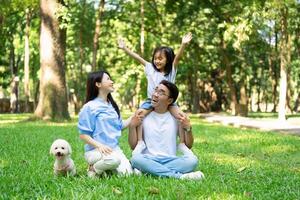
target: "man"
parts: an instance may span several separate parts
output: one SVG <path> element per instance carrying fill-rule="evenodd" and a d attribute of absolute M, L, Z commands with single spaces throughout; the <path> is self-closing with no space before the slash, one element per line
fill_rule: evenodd
<path fill-rule="evenodd" d="M 178 88 L 173 83 L 163 80 L 156 88 L 152 96 L 151 103 L 154 110 L 144 118 L 142 125 L 143 127 L 144 141 L 146 145 L 146 149 L 141 153 L 133 154 L 132 156 L 131 163 L 133 167 L 145 173 L 163 177 L 172 177 L 182 179 L 200 180 L 205 177 L 201 171 L 193 172 L 198 163 L 198 159 L 189 148 L 191 148 L 193 144 L 192 128 L 189 120 L 186 116 L 182 116 L 180 123 L 181 127 L 184 129 L 185 149 L 183 156 L 176 156 L 176 152 L 177 148 L 176 141 L 178 134 L 178 123 L 168 110 L 169 105 L 173 104 L 176 100 L 178 96 Z M 139 117 L 133 117 L 129 133 L 129 143 L 131 148 L 134 149 L 137 144 L 137 135 L 134 128 L 139 121 Z"/>

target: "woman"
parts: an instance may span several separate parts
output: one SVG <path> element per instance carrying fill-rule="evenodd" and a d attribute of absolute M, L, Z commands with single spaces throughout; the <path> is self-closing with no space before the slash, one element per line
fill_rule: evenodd
<path fill-rule="evenodd" d="M 108 170 L 115 170 L 120 174 L 132 174 L 132 169 L 130 163 L 119 146 L 119 139 L 122 129 L 127 127 L 131 119 L 130 118 L 123 122 L 121 118 L 119 109 L 111 94 L 114 90 L 113 83 L 108 73 L 104 71 L 96 71 L 98 72 L 93 72 L 88 75 L 87 86 L 86 100 L 85 104 L 81 110 L 79 116 L 78 128 L 80 133 L 80 138 L 86 143 L 85 148 L 85 158 L 89 165 L 88 176 L 93 177 L 97 174 L 99 175 Z"/>

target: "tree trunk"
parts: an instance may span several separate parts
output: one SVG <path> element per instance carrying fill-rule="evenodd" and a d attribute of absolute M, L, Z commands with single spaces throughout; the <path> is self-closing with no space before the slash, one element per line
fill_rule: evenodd
<path fill-rule="evenodd" d="M 280 51 L 280 61 L 281 59 L 280 66 L 280 87 L 279 106 L 278 118 L 281 122 L 286 120 L 286 110 L 285 108 L 286 104 L 287 86 L 287 75 L 288 55 L 288 51 L 287 47 L 288 41 L 288 34 L 287 30 L 288 24 L 287 20 L 288 14 L 288 8 L 285 7 L 281 9 L 281 32 Z"/>
<path fill-rule="evenodd" d="M 235 90 L 234 82 L 232 76 L 232 67 L 229 60 L 226 50 L 226 44 L 223 37 L 224 33 L 221 37 L 221 47 L 222 62 L 225 67 L 226 71 L 227 84 L 228 84 L 230 91 L 230 95 L 231 99 L 230 106 L 232 114 L 232 115 L 236 115 L 237 114 L 236 110 L 236 106 L 238 102 L 237 101 L 236 88 Z"/>
<path fill-rule="evenodd" d="M 40 92 L 38 105 L 35 111 L 35 115 L 39 118 L 46 119 L 58 120 L 69 119 L 67 99 L 66 83 L 65 78 L 65 59 L 66 37 L 66 29 L 60 29 L 58 19 L 55 15 L 62 4 L 56 0 L 40 0 L 41 23 L 40 46 L 41 74 L 40 77 Z"/>
<path fill-rule="evenodd" d="M 30 72 L 29 65 L 30 54 L 29 41 L 30 26 L 31 14 L 29 9 L 27 7 L 26 12 L 26 19 L 25 38 L 25 42 L 24 65 L 24 85 L 25 103 L 25 112 L 29 112 L 30 110 L 29 102 L 30 98 L 30 94 L 29 77 Z"/>
<path fill-rule="evenodd" d="M 86 5 L 86 0 L 83 0 L 82 5 L 83 9 L 82 11 L 82 15 L 80 17 L 80 21 L 79 38 L 79 47 L 80 59 L 79 66 L 80 72 L 80 76 L 81 78 L 83 74 L 82 70 L 82 68 L 84 61 L 84 54 L 83 39 L 84 29 L 84 25 L 85 21 L 84 20 Z M 76 92 L 78 92 L 77 90 Z"/>
<path fill-rule="evenodd" d="M 101 19 L 104 12 L 104 7 L 105 1 L 103 0 L 101 0 L 99 4 L 98 11 L 96 19 L 95 31 L 93 39 L 93 55 L 92 66 L 92 70 L 94 71 L 96 70 L 97 62 L 97 54 L 99 46 L 99 39 L 101 24 Z"/>
<path fill-rule="evenodd" d="M 18 111 L 18 93 L 19 79 L 17 75 L 17 65 L 15 61 L 15 54 L 14 50 L 15 50 L 13 42 L 13 38 L 11 38 L 10 43 L 11 44 L 10 51 L 9 60 L 11 75 L 12 77 L 10 86 L 11 90 L 10 97 L 10 111 L 13 113 L 17 113 Z"/>
<path fill-rule="evenodd" d="M 144 54 L 144 37 L 145 33 L 144 28 L 144 0 L 141 0 L 141 5 L 140 10 L 141 18 L 140 16 L 141 21 L 141 25 L 140 40 L 140 54 L 143 58 Z M 134 106 L 139 106 L 141 100 L 140 96 L 141 97 L 140 93 L 141 89 L 141 80 L 143 75 L 143 71 L 142 68 L 138 68 L 136 74 L 137 79 L 136 84 L 135 90 L 136 96 L 135 94 L 136 100 L 137 101 L 135 101 L 137 105 Z"/>

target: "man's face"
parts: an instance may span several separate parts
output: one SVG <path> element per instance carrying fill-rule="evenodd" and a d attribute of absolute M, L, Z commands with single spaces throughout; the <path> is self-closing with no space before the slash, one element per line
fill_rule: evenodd
<path fill-rule="evenodd" d="M 164 85 L 163 84 L 159 84 L 155 89 L 154 93 L 152 94 L 152 98 L 151 103 L 154 108 L 167 108 L 172 102 L 172 98 L 169 97 L 170 93 L 168 88 Z"/>

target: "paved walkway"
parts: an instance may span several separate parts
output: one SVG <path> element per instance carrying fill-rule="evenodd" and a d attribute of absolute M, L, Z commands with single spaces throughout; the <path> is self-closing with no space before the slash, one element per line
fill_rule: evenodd
<path fill-rule="evenodd" d="M 260 130 L 275 131 L 280 132 L 286 134 L 291 134 L 295 135 L 300 136 L 300 118 L 290 118 L 285 122 L 281 122 L 276 119 L 266 118 L 251 118 L 236 116 L 230 116 L 225 114 L 219 113 L 202 113 L 201 115 L 200 113 L 200 118 L 204 118 L 206 121 L 211 122 L 220 123 L 224 125 L 231 125 L 235 127 L 242 127 L 260 129 Z"/>

